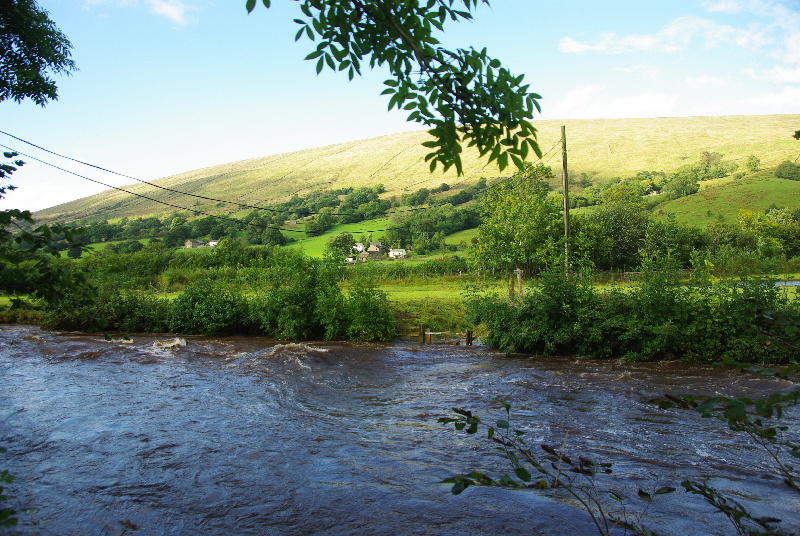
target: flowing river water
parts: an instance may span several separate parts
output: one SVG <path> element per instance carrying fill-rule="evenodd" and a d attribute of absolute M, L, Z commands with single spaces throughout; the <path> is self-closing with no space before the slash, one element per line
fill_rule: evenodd
<path fill-rule="evenodd" d="M 0 326 L 0 447 L 0 466 L 18 477 L 6 490 L 10 505 L 20 510 L 18 534 L 57 535 L 117 535 L 126 531 L 121 521 L 131 521 L 142 535 L 410 535 L 597 534 L 588 516 L 564 498 L 552 498 L 535 491 L 470 488 L 457 497 L 440 480 L 476 469 L 498 477 L 511 471 L 484 436 L 468 436 L 436 422 L 454 406 L 470 409 L 493 420 L 502 416 L 492 399 L 499 396 L 513 403 L 512 425 L 526 430 L 531 445 L 547 442 L 600 461 L 612 462 L 615 476 L 598 481 L 601 489 L 626 495 L 630 511 L 642 510 L 636 491 L 673 484 L 679 491 L 658 497 L 646 513 L 645 523 L 660 534 L 735 534 L 732 526 L 698 497 L 683 492 L 679 484 L 685 477 L 706 481 L 745 504 L 753 513 L 783 518 L 782 529 L 795 532 L 800 524 L 800 496 L 784 487 L 764 451 L 717 421 L 681 410 L 661 410 L 647 400 L 664 393 L 701 393 L 752 396 L 788 387 L 783 382 L 697 364 L 507 358 L 484 347 L 418 346 L 412 342 L 381 344 L 323 343 L 283 344 L 267 339 L 186 337 L 185 342 L 166 336 L 134 336 L 132 341 L 105 341 L 99 336 L 52 333 L 28 326 Z M 797 412 L 791 409 L 788 418 L 796 423 Z"/>

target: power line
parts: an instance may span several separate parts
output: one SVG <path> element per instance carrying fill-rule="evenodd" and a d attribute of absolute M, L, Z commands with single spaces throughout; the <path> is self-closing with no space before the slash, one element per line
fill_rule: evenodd
<path fill-rule="evenodd" d="M 310 211 L 297 212 L 290 209 L 277 209 L 252 205 L 194 194 L 159 185 L 152 182 L 143 180 L 74 158 L 56 152 L 13 135 L 4 131 L 0 130 L 0 133 L 50 154 L 108 173 L 149 185 L 155 188 L 178 194 L 213 202 L 230 204 L 249 209 L 267 211 L 281 214 L 292 213 L 300 215 L 313 215 L 328 214 L 334 216 L 358 216 L 358 213 L 351 213 L 331 212 L 327 213 Z M 398 211 L 386 212 L 389 214 L 420 210 L 420 208 Z M 56 166 L 30 156 L 26 155 L 28 157 L 56 168 L 61 169 Z M 108 187 L 117 188 L 113 186 L 107 185 L 98 181 L 93 181 Z M 92 180 L 72 172 L 68 172 L 85 179 Z M 141 195 L 139 196 L 148 199 L 152 198 Z"/>
<path fill-rule="evenodd" d="M 265 229 L 274 229 L 280 231 L 303 233 L 304 231 L 284 228 L 250 222 L 246 223 L 237 219 L 221 215 L 215 215 L 199 210 L 190 208 L 160 200 L 141 194 L 127 190 L 121 187 L 113 186 L 66 169 L 32 156 L 2 144 L 0 146 L 16 153 L 24 157 L 78 177 L 125 193 L 171 207 L 192 212 L 196 214 L 229 221 L 236 223 L 238 227 L 245 226 L 259 227 Z M 353 231 L 355 233 L 362 233 L 385 232 L 392 229 L 379 229 L 375 230 Z"/>
<path fill-rule="evenodd" d="M 559 153 L 555 152 L 546 160 L 544 160 L 547 155 L 551 153 L 557 147 L 561 145 L 561 140 L 560 140 L 555 143 L 553 147 L 545 153 L 543 155 L 540 159 L 543 163 L 547 163 L 555 157 Z"/>

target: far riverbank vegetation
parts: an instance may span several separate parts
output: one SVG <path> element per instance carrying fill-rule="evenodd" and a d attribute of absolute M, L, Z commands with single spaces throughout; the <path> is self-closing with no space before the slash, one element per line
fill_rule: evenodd
<path fill-rule="evenodd" d="M 762 210 L 740 209 L 735 221 L 716 217 L 702 226 L 680 222 L 672 215 L 659 215 L 659 205 L 695 193 L 700 182 L 736 173 L 737 165 L 706 153 L 700 161 L 671 174 L 638 173 L 635 177 L 594 185 L 584 177 L 583 193 L 570 198 L 573 205 L 585 207 L 572 215 L 566 270 L 560 193 L 552 188 L 553 170 L 543 165 L 530 165 L 510 177 L 489 183 L 485 179 L 454 194 L 446 183 L 433 190 L 423 188 L 400 199 L 381 199 L 381 186 L 317 193 L 248 213 L 239 219 L 207 216 L 190 219 L 189 214 L 84 223 L 84 231 L 59 242 L 69 255 L 36 257 L 25 261 L 34 272 L 46 264 L 57 271 L 87 278 L 95 292 L 78 288 L 56 298 L 34 301 L 12 294 L 2 315 L 5 321 L 34 321 L 52 329 L 264 335 L 281 339 L 324 339 L 385 340 L 414 333 L 420 323 L 440 331 L 474 329 L 484 341 L 508 353 L 558 354 L 643 360 L 662 359 L 714 360 L 727 355 L 746 361 L 791 359 L 795 353 L 793 345 L 765 345 L 753 325 L 766 310 L 781 316 L 786 337 L 797 323 L 795 293 L 774 283 L 800 271 L 800 209 L 775 205 Z M 375 256 L 358 258 L 358 245 L 381 247 Z M 180 248 L 191 239 L 217 243 L 214 247 Z M 288 240 L 286 228 L 306 237 L 303 242 Z M 410 257 L 388 261 L 389 248 Z M 759 172 L 757 159 L 745 163 L 749 173 Z M 791 180 L 782 164 L 780 180 Z"/>

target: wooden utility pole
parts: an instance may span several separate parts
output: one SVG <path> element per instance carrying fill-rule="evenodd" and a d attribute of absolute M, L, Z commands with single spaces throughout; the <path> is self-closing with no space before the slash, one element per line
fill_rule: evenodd
<path fill-rule="evenodd" d="M 565 126 L 561 125 L 561 132 L 562 156 L 563 174 L 563 201 L 564 223 L 565 251 L 565 266 L 567 271 L 570 272 L 569 255 L 570 225 L 569 214 L 568 172 L 566 136 Z"/>

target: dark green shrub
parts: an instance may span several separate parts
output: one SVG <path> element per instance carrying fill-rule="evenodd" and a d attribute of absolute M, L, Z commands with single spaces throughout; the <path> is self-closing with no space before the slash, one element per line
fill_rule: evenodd
<path fill-rule="evenodd" d="M 145 332 L 149 333 L 169 331 L 171 305 L 168 301 L 143 292 L 127 291 L 118 292 L 105 290 L 98 299 L 98 313 L 107 321 L 107 329 L 126 332 Z"/>
<path fill-rule="evenodd" d="M 79 290 L 72 290 L 63 295 L 60 299 L 46 304 L 41 319 L 41 328 L 48 329 L 74 331 L 94 331 L 105 326 L 99 315 L 95 295 Z"/>
<path fill-rule="evenodd" d="M 796 302 L 788 302 L 772 281 L 723 282 L 706 280 L 687 285 L 678 280 L 676 271 L 653 265 L 645 267 L 642 281 L 635 287 L 601 293 L 576 278 L 549 271 L 524 298 L 511 302 L 492 296 L 471 295 L 467 299 L 468 321 L 474 324 L 484 323 L 488 330 L 485 341 L 507 353 L 526 352 L 538 355 L 575 355 L 591 357 L 619 357 L 631 360 L 677 359 L 690 360 L 731 360 L 751 362 L 769 362 L 789 361 L 800 357 L 797 347 L 764 339 L 752 325 L 767 314 L 781 318 L 780 335 L 789 339 L 800 330 L 800 312 Z"/>
<path fill-rule="evenodd" d="M 778 165 L 775 171 L 775 176 L 778 178 L 782 178 L 792 180 L 800 180 L 800 165 L 794 163 L 790 161 L 785 161 Z"/>
<path fill-rule="evenodd" d="M 347 334 L 350 339 L 361 341 L 386 341 L 392 339 L 396 334 L 396 323 L 386 293 L 377 289 L 374 285 L 363 282 L 359 282 L 349 289 L 347 298 L 350 323 L 347 329 Z"/>
<path fill-rule="evenodd" d="M 217 335 L 234 333 L 243 329 L 247 311 L 246 303 L 237 292 L 233 291 L 223 284 L 212 280 L 206 279 L 188 285 L 172 304 L 169 326 L 171 331 L 182 333 L 193 333 L 209 335 Z"/>
<path fill-rule="evenodd" d="M 323 339 L 330 340 L 341 338 L 346 334 L 351 322 L 350 313 L 346 299 L 338 284 L 343 274 L 343 267 L 337 263 L 326 263 L 319 266 L 320 275 L 318 279 L 318 287 L 316 292 L 315 315 L 320 326 L 323 331 Z"/>
<path fill-rule="evenodd" d="M 324 331 L 316 315 L 317 292 L 320 284 L 319 263 L 294 252 L 281 252 L 281 262 L 271 265 L 268 270 L 264 271 L 262 285 L 268 288 L 251 301 L 250 310 L 251 321 L 259 332 L 281 339 L 296 340 L 320 337 Z"/>

